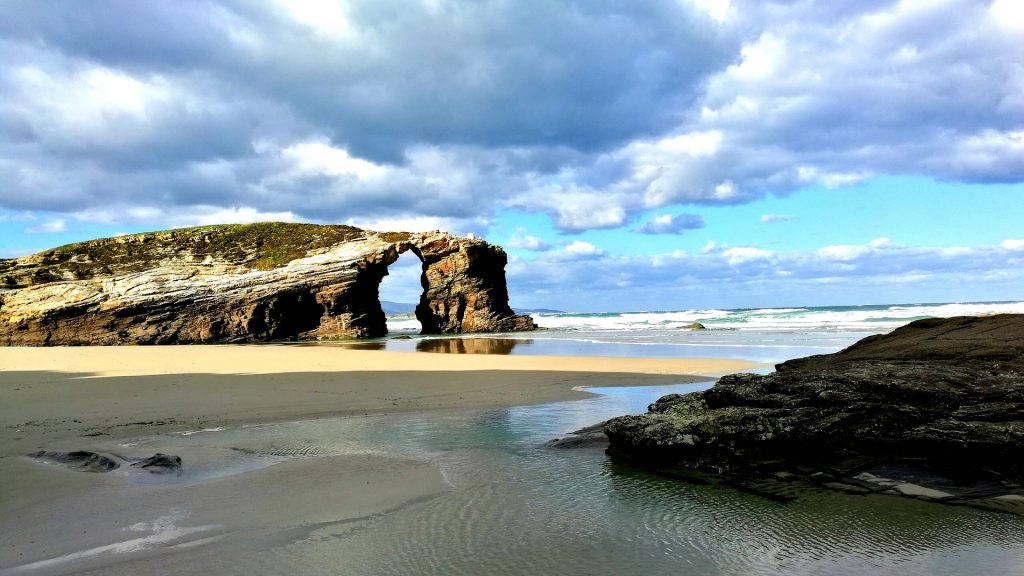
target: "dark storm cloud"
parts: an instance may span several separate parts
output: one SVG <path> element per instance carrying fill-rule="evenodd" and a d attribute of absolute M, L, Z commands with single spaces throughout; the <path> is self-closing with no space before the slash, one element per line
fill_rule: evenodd
<path fill-rule="evenodd" d="M 697 94 L 700 81 L 733 58 L 737 44 L 698 12 L 669 0 L 641 3 L 609 2 L 440 2 L 435 10 L 427 3 L 370 0 L 346 3 L 338 29 L 319 30 L 289 17 L 289 9 L 272 2 L 179 3 L 97 2 L 86 8 L 75 2 L 20 5 L 0 28 L 7 38 L 56 49 L 64 54 L 142 74 L 208 74 L 231 86 L 292 106 L 298 116 L 330 130 L 333 137 L 361 156 L 379 159 L 372 150 L 387 150 L 382 158 L 394 161 L 411 142 L 476 144 L 481 146 L 546 145 L 593 151 L 643 135 L 656 135 L 678 120 L 683 109 Z"/>

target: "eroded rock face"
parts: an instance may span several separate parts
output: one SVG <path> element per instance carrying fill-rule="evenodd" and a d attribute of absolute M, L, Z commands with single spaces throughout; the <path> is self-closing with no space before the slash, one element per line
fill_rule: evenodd
<path fill-rule="evenodd" d="M 424 332 L 441 334 L 454 333 L 532 330 L 535 326 L 530 316 L 514 315 L 508 305 L 508 296 L 504 274 L 507 257 L 501 248 L 481 241 L 473 242 L 447 235 L 417 236 L 411 248 L 423 261 L 426 267 L 422 278 L 424 290 L 416 310 L 416 316 L 421 322 Z"/>
<path fill-rule="evenodd" d="M 841 352 L 785 362 L 769 375 L 738 374 L 724 377 L 712 388 L 701 393 L 665 396 L 650 406 L 648 414 L 616 418 L 605 423 L 611 454 L 657 467 L 686 469 L 730 475 L 764 477 L 794 475 L 831 488 L 885 492 L 934 499 L 968 500 L 1021 493 L 1024 471 L 1024 315 L 918 320 L 887 335 L 870 337 Z"/>
<path fill-rule="evenodd" d="M 0 261 L 0 343 L 32 345 L 213 343 L 266 341 L 297 338 L 365 338 L 386 335 L 386 320 L 378 299 L 379 283 L 401 253 L 411 249 L 424 260 L 424 295 L 416 312 L 427 333 L 458 333 L 525 330 L 535 327 L 528 316 L 516 316 L 509 307 L 504 275 L 505 255 L 500 248 L 479 240 L 441 233 L 375 233 L 346 226 L 264 223 L 240 226 L 218 226 L 133 235 L 66 246 L 19 259 Z"/>

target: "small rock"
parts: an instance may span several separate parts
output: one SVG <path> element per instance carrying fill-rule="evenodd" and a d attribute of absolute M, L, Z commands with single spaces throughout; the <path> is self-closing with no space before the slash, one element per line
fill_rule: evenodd
<path fill-rule="evenodd" d="M 152 456 L 132 464 L 131 467 L 144 469 L 148 472 L 156 474 L 163 474 L 176 473 L 180 475 L 182 462 L 179 456 L 157 453 Z"/>

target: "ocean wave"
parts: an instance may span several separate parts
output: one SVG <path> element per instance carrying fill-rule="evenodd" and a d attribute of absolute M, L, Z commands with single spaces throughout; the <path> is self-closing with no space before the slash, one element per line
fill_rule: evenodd
<path fill-rule="evenodd" d="M 851 331 L 878 332 L 890 330 L 912 321 L 925 318 L 1006 313 L 1024 313 L 1024 302 L 906 304 L 827 307 L 738 309 L 732 310 L 708 309 L 693 310 L 588 314 L 548 313 L 534 314 L 533 318 L 540 327 L 557 330 L 621 331 L 674 331 L 687 328 L 696 321 L 711 330 L 718 328 L 766 331 Z"/>

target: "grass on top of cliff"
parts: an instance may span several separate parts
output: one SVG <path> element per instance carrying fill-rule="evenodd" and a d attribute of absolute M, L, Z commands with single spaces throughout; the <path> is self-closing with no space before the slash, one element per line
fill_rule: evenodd
<path fill-rule="evenodd" d="M 57 281 L 92 278 L 144 270 L 169 260 L 203 262 L 208 256 L 217 262 L 263 270 L 267 270 L 282 266 L 315 250 L 365 237 L 364 231 L 351 226 L 269 222 L 239 225 L 214 225 L 129 235 L 88 241 L 57 247 L 23 259 L 0 261 L 0 275 L 6 287 L 14 288 Z M 384 238 L 395 242 L 401 238 Z"/>

